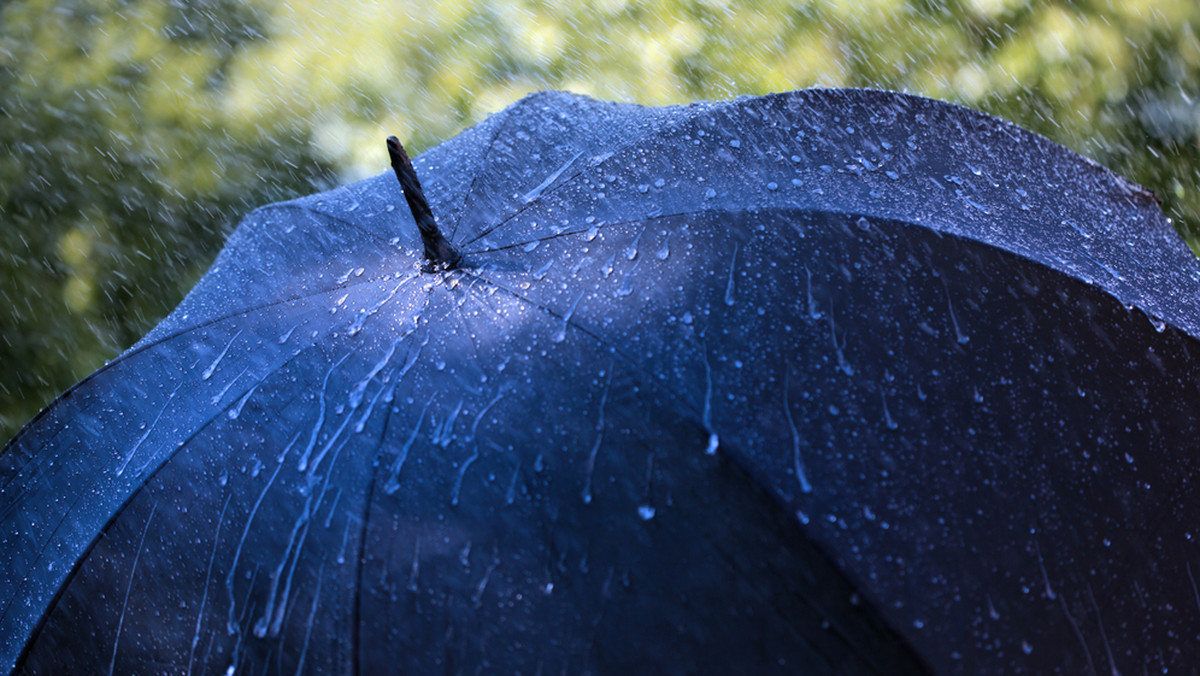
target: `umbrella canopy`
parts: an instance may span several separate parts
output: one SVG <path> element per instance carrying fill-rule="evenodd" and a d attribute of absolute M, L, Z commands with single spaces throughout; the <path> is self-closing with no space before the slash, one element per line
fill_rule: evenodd
<path fill-rule="evenodd" d="M 872 90 L 813 90 L 721 103 L 650 109 L 551 92 L 530 96 L 414 161 L 454 265 L 433 266 L 392 174 L 253 212 L 182 305 L 128 352 L 66 393 L 16 436 L 0 458 L 0 648 L 6 663 L 34 671 L 530 671 L 760 669 L 799 671 L 990 673 L 1159 669 L 1193 664 L 1200 606 L 1193 566 L 1197 425 L 1200 268 L 1145 191 L 1084 158 L 1007 123 L 946 103 Z"/>

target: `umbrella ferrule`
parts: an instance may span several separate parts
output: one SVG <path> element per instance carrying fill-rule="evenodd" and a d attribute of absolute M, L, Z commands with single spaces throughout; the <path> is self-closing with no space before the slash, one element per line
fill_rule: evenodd
<path fill-rule="evenodd" d="M 458 267 L 462 259 L 461 253 L 442 235 L 437 225 L 411 161 L 398 138 L 390 135 L 387 140 L 387 146 L 393 169 L 398 179 L 419 231 L 424 245 L 424 256 L 430 262 L 425 271 L 450 270 Z"/>

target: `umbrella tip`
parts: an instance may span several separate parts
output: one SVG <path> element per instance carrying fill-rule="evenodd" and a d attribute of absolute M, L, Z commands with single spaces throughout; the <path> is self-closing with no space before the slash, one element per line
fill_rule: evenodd
<path fill-rule="evenodd" d="M 462 262 L 462 255 L 442 234 L 438 228 L 411 161 L 398 138 L 390 135 L 387 139 L 387 147 L 392 166 L 417 225 L 424 245 L 425 258 L 430 262 L 425 271 L 450 270 L 459 267 Z"/>

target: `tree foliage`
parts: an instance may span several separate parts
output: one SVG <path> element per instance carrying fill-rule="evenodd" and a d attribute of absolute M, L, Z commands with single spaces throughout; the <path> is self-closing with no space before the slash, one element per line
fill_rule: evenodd
<path fill-rule="evenodd" d="M 332 4 L 315 0 L 12 0 L 0 10 L 0 437 L 7 437 L 61 390 L 129 346 L 175 305 L 206 267 L 239 217 L 254 206 L 380 171 L 387 165 L 382 138 L 397 132 L 414 151 L 434 144 L 531 91 L 557 87 L 608 99 L 664 104 L 820 86 L 874 86 L 948 99 L 1004 117 L 1106 164 L 1154 190 L 1188 243 L 1200 244 L 1200 5 L 1193 0 L 677 0 L 514 1 L 418 0 L 398 6 L 366 0 Z"/>

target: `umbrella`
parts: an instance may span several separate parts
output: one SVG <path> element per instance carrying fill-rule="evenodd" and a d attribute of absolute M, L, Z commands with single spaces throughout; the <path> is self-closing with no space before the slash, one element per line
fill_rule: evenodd
<path fill-rule="evenodd" d="M 391 174 L 252 212 L 184 302 L 137 345 L 60 397 L 20 432 L 0 457 L 3 564 L 0 575 L 0 643 L 6 663 L 28 670 L 217 672 L 734 670 L 986 673 L 1164 669 L 1192 664 L 1200 628 L 1193 531 L 1197 382 L 1199 267 L 1160 213 L 1153 195 L 1086 159 L 1002 121 L 948 103 L 871 90 L 811 90 L 724 102 L 652 109 L 558 93 L 536 93 L 415 159 L 416 179 L 399 144 L 388 142 L 404 191 Z"/>

